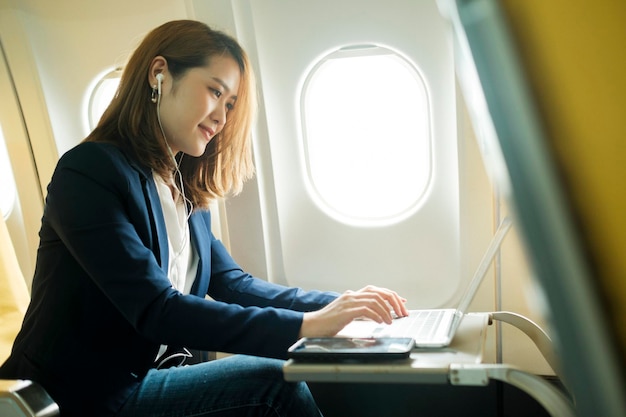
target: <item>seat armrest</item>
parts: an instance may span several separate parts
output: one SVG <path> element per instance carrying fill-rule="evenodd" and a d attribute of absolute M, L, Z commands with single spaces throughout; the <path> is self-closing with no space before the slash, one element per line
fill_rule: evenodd
<path fill-rule="evenodd" d="M 60 415 L 58 406 L 41 386 L 35 382 L 28 380 L 0 380 L 0 416 L 5 417 L 51 417 Z"/>

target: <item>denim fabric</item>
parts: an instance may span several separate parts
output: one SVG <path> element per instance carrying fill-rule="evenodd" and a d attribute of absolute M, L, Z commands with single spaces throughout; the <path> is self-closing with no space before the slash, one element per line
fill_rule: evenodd
<path fill-rule="evenodd" d="M 284 381 L 282 369 L 284 362 L 280 360 L 240 355 L 236 355 L 226 358 L 187 366 L 173 367 L 166 369 L 154 369 L 148 372 L 137 391 L 132 395 L 119 413 L 117 417 L 199 417 L 206 416 L 215 417 L 256 416 L 289 417 L 320 417 L 321 414 L 305 382 L 296 383 Z"/>

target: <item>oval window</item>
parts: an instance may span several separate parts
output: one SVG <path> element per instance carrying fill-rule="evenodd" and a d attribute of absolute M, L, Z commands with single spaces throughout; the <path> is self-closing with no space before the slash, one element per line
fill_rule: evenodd
<path fill-rule="evenodd" d="M 95 84 L 90 95 L 88 107 L 88 117 L 89 129 L 92 130 L 96 127 L 100 118 L 110 103 L 115 94 L 121 78 L 122 70 L 121 68 L 117 68 L 103 75 Z"/>
<path fill-rule="evenodd" d="M 411 214 L 419 207 L 429 185 L 432 167 L 431 150 L 431 135 L 428 94 L 425 84 L 417 68 L 400 55 L 386 48 L 375 45 L 341 49 L 330 54 L 315 65 L 304 84 L 301 102 L 305 159 L 309 183 L 323 210 L 345 222 L 366 225 L 388 224 L 399 221 Z"/>

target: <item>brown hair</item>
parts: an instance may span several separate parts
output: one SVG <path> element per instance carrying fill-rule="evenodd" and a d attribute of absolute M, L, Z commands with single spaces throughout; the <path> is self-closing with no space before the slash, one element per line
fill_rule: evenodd
<path fill-rule="evenodd" d="M 190 69 L 207 65 L 212 56 L 228 54 L 238 63 L 241 75 L 236 105 L 228 114 L 227 122 L 222 131 L 210 141 L 203 155 L 199 157 L 186 156 L 181 162 L 179 168 L 183 177 L 186 196 L 196 208 L 207 208 L 211 200 L 240 192 L 244 182 L 254 174 L 251 145 L 251 130 L 256 104 L 256 95 L 254 77 L 247 55 L 234 38 L 222 32 L 213 30 L 203 23 L 191 20 L 178 20 L 163 24 L 150 32 L 133 53 L 124 69 L 117 92 L 95 128 L 84 141 L 113 142 L 134 154 L 139 161 L 163 177 L 169 177 L 175 168 L 158 124 L 156 106 L 150 101 L 152 90 L 148 82 L 149 67 L 155 56 L 163 56 L 167 61 L 169 70 L 175 82 Z"/>

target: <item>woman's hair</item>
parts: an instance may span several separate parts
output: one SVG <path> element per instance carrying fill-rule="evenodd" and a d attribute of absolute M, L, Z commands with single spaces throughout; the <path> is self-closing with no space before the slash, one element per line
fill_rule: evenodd
<path fill-rule="evenodd" d="M 254 76 L 246 53 L 233 38 L 219 31 L 213 30 L 203 23 L 191 20 L 179 20 L 165 23 L 150 32 L 133 53 L 124 69 L 118 89 L 112 101 L 103 114 L 97 126 L 84 141 L 112 142 L 133 153 L 138 160 L 164 178 L 170 178 L 176 167 L 160 129 L 157 114 L 157 107 L 151 100 L 152 89 L 148 82 L 148 76 L 151 63 L 156 56 L 162 56 L 167 60 L 168 68 L 174 82 L 182 77 L 189 69 L 208 65 L 212 57 L 227 55 L 232 57 L 238 64 L 241 76 L 236 103 L 233 109 L 229 111 L 227 121 L 222 131 L 210 141 L 203 155 L 199 157 L 187 156 L 181 160 L 179 168 L 183 178 L 186 196 L 196 208 L 207 208 L 213 199 L 224 197 L 230 193 L 236 194 L 240 192 L 244 182 L 254 174 L 251 145 L 251 128 L 256 107 L 256 96 Z"/>

